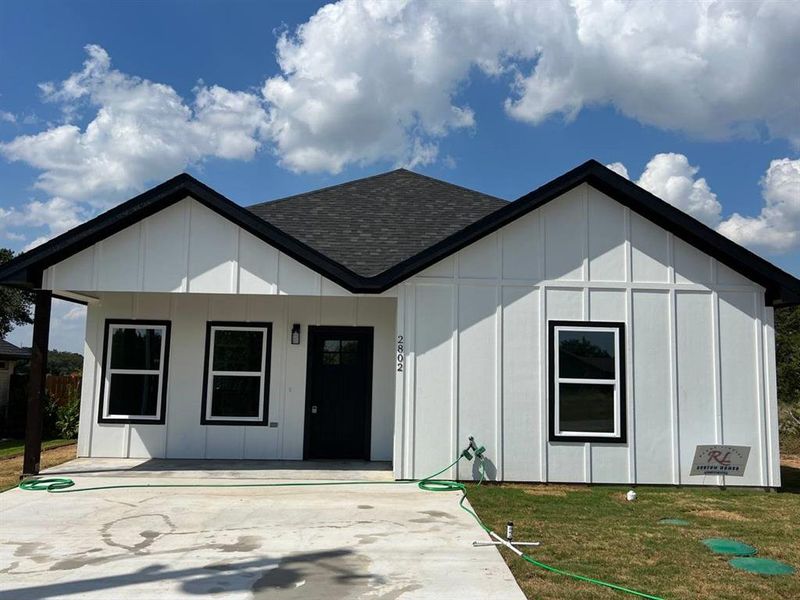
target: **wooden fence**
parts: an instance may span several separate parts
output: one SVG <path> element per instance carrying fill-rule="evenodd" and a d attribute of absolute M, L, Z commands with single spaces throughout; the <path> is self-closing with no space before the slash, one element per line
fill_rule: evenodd
<path fill-rule="evenodd" d="M 57 404 L 63 404 L 71 397 L 80 397 L 81 375 L 56 375 L 48 374 L 46 377 L 46 390 L 49 395 L 56 400 Z"/>

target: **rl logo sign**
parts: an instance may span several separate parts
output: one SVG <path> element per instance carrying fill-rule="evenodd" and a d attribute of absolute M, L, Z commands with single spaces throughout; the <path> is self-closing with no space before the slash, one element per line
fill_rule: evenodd
<path fill-rule="evenodd" d="M 750 446 L 697 445 L 690 475 L 716 475 L 743 476 L 750 451 Z"/>

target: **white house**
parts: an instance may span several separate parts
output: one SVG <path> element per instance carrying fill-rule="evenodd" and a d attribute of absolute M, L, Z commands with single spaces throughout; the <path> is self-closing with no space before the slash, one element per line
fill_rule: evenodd
<path fill-rule="evenodd" d="M 470 434 L 486 446 L 491 478 L 509 481 L 676 484 L 722 484 L 722 477 L 689 475 L 696 445 L 727 444 L 751 448 L 744 476 L 728 484 L 774 487 L 780 486 L 773 307 L 800 302 L 800 281 L 592 160 L 512 203 L 404 170 L 400 170 L 244 209 L 187 175 L 180 175 L 13 260 L 0 270 L 0 283 L 37 288 L 38 347 L 45 347 L 50 294 L 88 304 L 79 444 L 79 456 L 260 459 L 340 458 L 391 461 L 397 478 L 421 477 L 451 461 Z M 472 466 L 464 463 L 451 477 L 472 478 Z"/>

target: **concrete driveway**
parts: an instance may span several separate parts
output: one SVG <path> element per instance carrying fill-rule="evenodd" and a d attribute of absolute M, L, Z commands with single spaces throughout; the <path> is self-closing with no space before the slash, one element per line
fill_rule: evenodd
<path fill-rule="evenodd" d="M 121 489 L 62 494 L 13 490 L 0 494 L 0 598 L 17 600 L 48 598 L 111 598 L 162 599 L 208 596 L 230 599 L 359 598 L 389 599 L 521 599 L 525 598 L 498 552 L 492 547 L 472 548 L 472 541 L 487 537 L 469 516 L 457 506 L 458 493 L 432 493 L 419 490 L 415 484 L 289 488 L 247 488 Z M 368 470 L 353 470 L 353 465 L 257 463 L 93 460 L 80 459 L 51 470 L 48 474 L 64 474 L 74 479 L 78 487 L 130 483 L 223 483 L 261 481 L 268 479 L 389 479 L 392 474 L 367 462 Z"/>

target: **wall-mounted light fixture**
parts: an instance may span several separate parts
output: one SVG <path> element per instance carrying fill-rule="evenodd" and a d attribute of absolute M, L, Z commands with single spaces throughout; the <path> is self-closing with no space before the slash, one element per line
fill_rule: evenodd
<path fill-rule="evenodd" d="M 300 344 L 300 339 L 301 325 L 297 323 L 292 325 L 291 334 L 291 344 L 296 345 Z"/>

